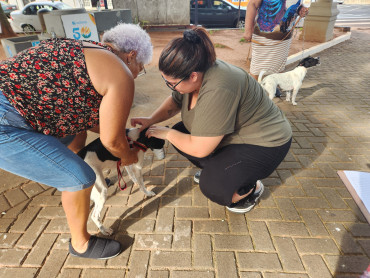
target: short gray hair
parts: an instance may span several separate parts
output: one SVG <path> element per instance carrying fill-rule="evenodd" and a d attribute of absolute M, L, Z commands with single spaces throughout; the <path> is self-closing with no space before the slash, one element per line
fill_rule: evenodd
<path fill-rule="evenodd" d="M 105 43 L 111 43 L 115 49 L 121 52 L 128 53 L 133 50 L 137 52 L 137 62 L 147 64 L 152 60 L 153 48 L 150 37 L 146 31 L 136 24 L 131 24 L 121 23 L 116 26 L 106 31 L 103 35 L 102 42 Z"/>

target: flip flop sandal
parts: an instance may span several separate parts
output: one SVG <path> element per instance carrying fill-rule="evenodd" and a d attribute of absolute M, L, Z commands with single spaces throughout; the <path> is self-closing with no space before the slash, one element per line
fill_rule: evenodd
<path fill-rule="evenodd" d="M 84 253 L 80 253 L 76 252 L 72 246 L 71 241 L 71 239 L 69 243 L 69 251 L 72 256 L 81 257 L 81 258 L 100 259 L 107 259 L 115 257 L 121 253 L 121 245 L 118 241 L 111 239 L 103 238 L 99 238 L 95 236 L 91 236 L 88 243 L 88 247 L 87 249 Z"/>

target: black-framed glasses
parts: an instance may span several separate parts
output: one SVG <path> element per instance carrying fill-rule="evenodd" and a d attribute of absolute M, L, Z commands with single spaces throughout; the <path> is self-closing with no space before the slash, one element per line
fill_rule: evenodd
<path fill-rule="evenodd" d="M 176 89 L 176 85 L 177 86 L 183 81 L 189 77 L 188 75 L 183 78 L 178 82 L 174 85 L 173 85 L 162 76 L 164 75 L 161 75 L 167 86 L 169 88 L 174 91 L 176 91 L 175 87 Z"/>
<path fill-rule="evenodd" d="M 143 65 L 143 70 L 142 71 L 138 73 L 137 77 L 141 76 L 146 74 L 146 70 L 144 66 Z"/>

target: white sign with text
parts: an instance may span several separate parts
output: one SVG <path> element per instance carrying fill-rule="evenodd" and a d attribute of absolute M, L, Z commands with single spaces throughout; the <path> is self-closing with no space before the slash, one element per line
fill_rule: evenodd
<path fill-rule="evenodd" d="M 91 40 L 99 42 L 99 38 L 96 25 L 94 15 L 86 13 L 81 14 L 77 14 L 63 15 L 61 17 L 67 38 L 79 40 Z"/>

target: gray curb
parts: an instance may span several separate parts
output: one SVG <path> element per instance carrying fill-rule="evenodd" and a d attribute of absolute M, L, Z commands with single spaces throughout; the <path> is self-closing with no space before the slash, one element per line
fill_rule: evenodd
<path fill-rule="evenodd" d="M 286 65 L 289 65 L 307 57 L 311 55 L 315 54 L 331 47 L 335 45 L 343 42 L 350 39 L 351 35 L 351 32 L 347 32 L 349 33 L 340 36 L 334 39 L 316 46 L 310 48 L 302 51 L 293 55 L 289 56 L 287 60 Z"/>

